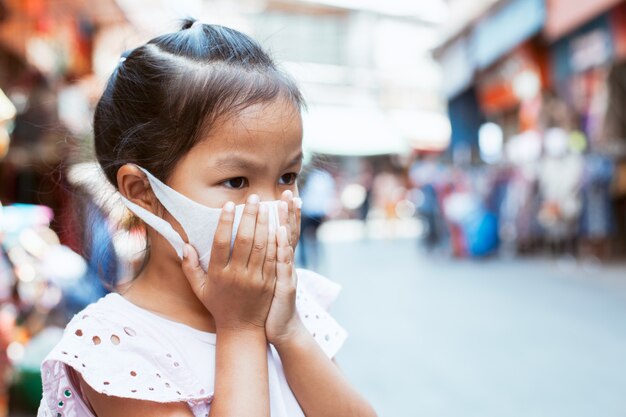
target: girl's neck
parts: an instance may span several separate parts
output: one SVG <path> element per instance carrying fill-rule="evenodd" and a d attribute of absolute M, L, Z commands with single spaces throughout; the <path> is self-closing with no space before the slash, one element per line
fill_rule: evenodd
<path fill-rule="evenodd" d="M 215 333 L 215 324 L 212 316 L 194 294 L 181 268 L 180 263 L 172 262 L 169 256 L 158 256 L 153 253 L 146 265 L 137 277 L 124 288 L 120 292 L 127 300 L 140 307 L 158 314 L 167 318 L 187 325 L 202 331 Z"/>

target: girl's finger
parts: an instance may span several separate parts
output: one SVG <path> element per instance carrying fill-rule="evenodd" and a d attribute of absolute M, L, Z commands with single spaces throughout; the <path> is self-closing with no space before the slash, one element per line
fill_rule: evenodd
<path fill-rule="evenodd" d="M 296 203 L 295 198 L 292 197 L 289 202 L 289 226 L 290 226 L 288 230 L 289 234 L 290 243 L 293 248 L 295 248 L 297 244 L 297 239 L 298 235 L 296 219 Z"/>
<path fill-rule="evenodd" d="M 186 278 L 187 278 L 194 293 L 199 297 L 201 293 L 205 290 L 206 278 L 206 274 L 200 264 L 198 255 L 194 247 L 186 243 L 183 249 L 182 269 Z"/>
<path fill-rule="evenodd" d="M 292 221 L 291 219 L 293 207 L 293 194 L 291 190 L 287 190 L 282 193 L 281 197 L 281 201 L 287 204 L 285 219 L 285 222 L 280 224 L 286 225 L 287 230 L 287 234 L 291 244 L 292 228 Z M 282 203 L 281 205 L 285 206 Z"/>
<path fill-rule="evenodd" d="M 264 280 L 274 280 L 276 277 L 277 244 L 276 240 L 277 238 L 276 234 L 276 230 L 274 226 L 270 226 L 269 231 L 267 245 L 267 249 L 265 255 L 263 270 L 263 274 Z"/>
<path fill-rule="evenodd" d="M 266 205 L 260 205 L 258 212 L 253 243 L 247 265 L 250 270 L 261 270 L 266 254 L 266 250 L 268 242 L 268 217 L 269 219 L 268 208 Z"/>
<path fill-rule="evenodd" d="M 292 280 L 293 262 L 293 249 L 289 243 L 287 228 L 284 226 L 280 226 L 278 230 L 277 243 L 277 260 L 276 269 L 277 281 L 280 281 L 288 283 Z"/>
<path fill-rule="evenodd" d="M 293 245 L 294 229 L 295 217 L 294 208 L 293 193 L 289 190 L 283 194 L 287 196 L 288 210 L 288 226 L 287 231 L 290 245 L 294 246 Z"/>
<path fill-rule="evenodd" d="M 288 203 L 281 198 L 278 208 L 279 226 L 283 226 L 287 227 L 289 222 L 288 218 L 289 216 L 288 207 Z"/>
<path fill-rule="evenodd" d="M 228 264 L 230 256 L 230 248 L 232 236 L 232 231 L 234 219 L 235 206 L 233 202 L 227 202 L 224 206 L 221 213 L 213 242 L 210 261 L 210 265 L 215 265 L 223 268 Z"/>
<path fill-rule="evenodd" d="M 296 240 L 295 238 L 296 245 L 294 245 L 294 247 L 296 246 L 299 240 L 301 232 L 301 214 L 302 200 L 298 197 L 297 196 L 294 200 L 295 211 L 295 215 L 296 219 L 295 222 L 295 226 Z"/>
<path fill-rule="evenodd" d="M 231 265 L 234 261 L 245 268 L 247 266 L 251 251 L 254 239 L 256 223 L 259 207 L 259 198 L 257 194 L 253 194 L 248 197 L 247 203 L 244 208 L 242 216 L 237 233 L 232 254 Z"/>

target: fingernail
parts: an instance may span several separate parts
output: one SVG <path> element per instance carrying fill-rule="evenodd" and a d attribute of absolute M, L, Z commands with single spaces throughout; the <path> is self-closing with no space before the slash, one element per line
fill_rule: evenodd
<path fill-rule="evenodd" d="M 186 244 L 184 244 L 183 249 L 183 259 L 185 259 L 189 256 L 189 252 L 188 245 Z"/>
<path fill-rule="evenodd" d="M 302 199 L 298 197 L 294 198 L 294 203 L 296 208 L 300 209 L 302 206 Z"/>
<path fill-rule="evenodd" d="M 259 196 L 255 194 L 253 194 L 249 196 L 247 202 L 250 204 L 257 204 L 259 201 Z"/>
<path fill-rule="evenodd" d="M 235 205 L 234 203 L 229 201 L 225 204 L 223 209 L 227 212 L 231 212 L 234 211 Z"/>
<path fill-rule="evenodd" d="M 289 199 L 293 198 L 293 194 L 291 190 L 287 190 L 283 193 L 283 197 L 284 196 L 288 199 Z"/>

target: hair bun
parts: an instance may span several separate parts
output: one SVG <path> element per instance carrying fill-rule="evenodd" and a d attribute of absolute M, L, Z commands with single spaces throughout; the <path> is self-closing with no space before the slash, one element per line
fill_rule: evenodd
<path fill-rule="evenodd" d="M 181 30 L 186 30 L 191 28 L 197 21 L 196 19 L 192 18 L 186 18 L 182 20 Z"/>

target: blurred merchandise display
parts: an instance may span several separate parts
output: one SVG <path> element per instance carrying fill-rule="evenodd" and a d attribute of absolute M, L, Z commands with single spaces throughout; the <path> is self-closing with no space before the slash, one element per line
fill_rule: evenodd
<path fill-rule="evenodd" d="M 58 236 L 50 227 L 53 217 L 52 210 L 44 206 L 17 204 L 0 208 L 0 343 L 4 357 L 0 357 L 2 379 L 0 383 L 1 406 L 8 405 L 9 386 L 12 393 L 11 404 L 28 411 L 37 408 L 41 393 L 41 382 L 39 372 L 39 363 L 60 337 L 61 330 L 66 321 L 81 308 L 104 294 L 103 289 L 91 275 L 85 259 L 60 242 Z"/>
<path fill-rule="evenodd" d="M 468 249 L 470 237 L 464 236 L 462 244 L 455 244 L 455 237 L 468 231 L 458 225 L 457 207 L 464 207 L 471 212 L 467 192 L 476 197 L 497 222 L 500 251 L 526 254 L 544 252 L 587 256 L 605 259 L 626 254 L 625 186 L 626 180 L 626 126 L 623 115 L 626 89 L 626 1 L 604 0 L 595 2 L 562 0 L 504 0 L 483 10 L 481 14 L 459 26 L 435 50 L 435 55 L 443 67 L 443 72 L 450 75 L 451 84 L 445 89 L 452 132 L 452 141 L 446 157 L 467 179 L 465 185 L 449 184 L 454 191 L 452 203 L 441 199 L 442 215 L 455 220 L 449 227 L 452 253 L 472 253 Z"/>
<path fill-rule="evenodd" d="M 126 21 L 113 0 L 93 3 L 77 1 L 60 2 L 37 1 L 3 1 L 0 28 L 0 228 L 0 416 L 19 410 L 34 415 L 41 395 L 40 361 L 60 337 L 61 330 L 74 313 L 107 292 L 98 277 L 98 250 L 92 250 L 94 241 L 99 248 L 112 240 L 106 223 L 94 221 L 87 228 L 77 227 L 85 213 L 96 213 L 88 199 L 73 192 L 67 176 L 67 167 L 90 156 L 89 132 L 93 97 L 100 87 L 92 75 L 97 32 Z M 98 227 L 105 232 L 97 234 Z"/>

